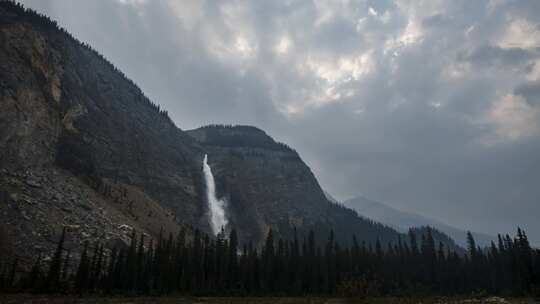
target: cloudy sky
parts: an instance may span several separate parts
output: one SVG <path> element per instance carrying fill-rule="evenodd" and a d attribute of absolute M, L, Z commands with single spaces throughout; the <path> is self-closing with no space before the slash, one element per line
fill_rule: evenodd
<path fill-rule="evenodd" d="M 150 98 L 167 109 L 179 128 L 188 129 L 209 123 L 252 124 L 262 128 L 275 138 L 296 148 L 315 173 L 323 187 L 339 199 L 360 195 L 385 202 L 394 207 L 427 215 L 464 228 L 489 233 L 513 231 L 518 224 L 526 228 L 535 242 L 540 243 L 540 32 L 540 1 L 536 0 L 410 0 L 247 1 L 157 0 L 24 0 L 25 4 L 52 17 L 81 40 L 87 42 L 104 55 L 136 82 Z"/>

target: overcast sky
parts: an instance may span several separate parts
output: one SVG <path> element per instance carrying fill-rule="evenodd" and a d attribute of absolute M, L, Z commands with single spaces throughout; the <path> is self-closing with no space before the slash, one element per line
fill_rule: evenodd
<path fill-rule="evenodd" d="M 385 202 L 397 208 L 430 216 L 456 226 L 488 233 L 513 232 L 518 224 L 524 227 L 536 243 L 540 243 L 540 0 L 456 0 L 440 1 L 434 0 L 284 1 L 120 0 L 25 0 L 25 4 L 52 17 L 82 41 L 89 43 L 135 81 L 152 100 L 162 105 L 181 129 L 189 129 L 210 123 L 251 124 L 262 128 L 275 138 L 294 147 L 316 174 L 323 188 L 339 199 L 360 195 Z"/>

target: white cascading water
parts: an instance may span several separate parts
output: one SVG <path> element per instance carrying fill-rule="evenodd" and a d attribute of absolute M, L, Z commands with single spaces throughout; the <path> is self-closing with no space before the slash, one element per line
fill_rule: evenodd
<path fill-rule="evenodd" d="M 210 221 L 211 227 L 215 235 L 216 235 L 220 232 L 222 228 L 225 228 L 228 222 L 225 213 L 225 206 L 226 202 L 222 199 L 218 199 L 216 195 L 215 184 L 214 178 L 210 167 L 207 162 L 207 156 L 205 153 L 203 164 L 203 169 L 206 185 L 206 191 L 209 210 Z"/>

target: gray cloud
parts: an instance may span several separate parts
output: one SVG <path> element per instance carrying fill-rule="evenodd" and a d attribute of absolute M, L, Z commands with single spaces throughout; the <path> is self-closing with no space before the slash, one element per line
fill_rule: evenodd
<path fill-rule="evenodd" d="M 384 1 L 198 1 L 100 0 L 94 1 L 24 0 L 26 4 L 56 19 L 79 39 L 92 45 L 140 85 L 147 95 L 167 109 L 179 127 L 186 129 L 209 123 L 236 123 L 257 125 L 298 150 L 317 175 L 323 187 L 341 199 L 360 194 L 385 201 L 399 208 L 428 215 L 465 228 L 489 233 L 512 231 L 518 224 L 531 231 L 531 237 L 539 244 L 540 189 L 537 184 L 540 179 L 540 111 L 538 83 L 540 79 L 540 17 L 534 13 L 540 10 L 539 1 L 495 1 L 491 0 L 423 1 L 390 0 Z"/>
<path fill-rule="evenodd" d="M 466 54 L 459 54 L 458 58 L 478 66 L 481 68 L 486 68 L 495 67 L 507 69 L 509 68 L 514 69 L 520 69 L 523 74 L 531 70 L 534 60 L 540 58 L 540 51 L 534 49 L 530 50 L 517 47 L 507 48 L 502 48 L 497 46 L 485 45 L 477 48 Z"/>
<path fill-rule="evenodd" d="M 524 96 L 531 106 L 540 106 L 540 81 L 535 81 L 537 82 L 528 82 L 523 84 L 516 87 L 514 94 Z"/>

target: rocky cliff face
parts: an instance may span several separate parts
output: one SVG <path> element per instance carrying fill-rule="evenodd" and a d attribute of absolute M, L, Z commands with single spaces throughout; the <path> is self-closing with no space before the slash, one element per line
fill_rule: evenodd
<path fill-rule="evenodd" d="M 94 51 L 80 43 L 46 19 L 25 11 L 12 3 L 0 2 L 0 197 L 3 201 L 0 207 L 0 217 L 19 251 L 27 255 L 43 247 L 39 242 L 54 242 L 62 226 L 71 227 L 73 243 L 87 239 L 106 241 L 125 240 L 130 226 L 155 236 L 163 225 L 170 232 L 176 232 L 182 223 L 206 228 L 205 207 L 201 194 L 200 148 L 193 139 L 185 134 L 172 123 L 166 113 L 150 102 L 132 82 Z"/>
<path fill-rule="evenodd" d="M 206 153 L 217 182 L 218 196 L 224 196 L 228 203 L 228 212 L 231 224 L 239 229 L 240 240 L 262 240 L 271 227 L 278 237 L 292 238 L 295 228 L 300 235 L 307 235 L 311 229 L 315 231 L 317 240 L 324 243 L 332 229 L 335 233 L 337 240 L 343 243 L 351 242 L 353 234 L 362 241 L 374 242 L 378 239 L 384 242 L 397 240 L 399 235 L 395 230 L 361 217 L 352 210 L 328 200 L 310 169 L 301 159 L 297 152 L 284 144 L 276 142 L 262 130 L 249 126 L 221 126 L 211 125 L 186 132 L 198 141 Z"/>
<path fill-rule="evenodd" d="M 312 172 L 295 151 L 281 143 L 277 143 L 262 130 L 249 126 L 208 126 L 186 132 L 199 141 L 208 157 L 209 163 L 216 179 L 219 194 L 228 200 L 228 212 L 232 224 L 239 229 L 241 238 L 246 239 L 261 239 L 271 227 L 278 233 L 282 225 L 299 227 L 309 225 L 321 220 L 326 217 L 329 204 Z"/>

